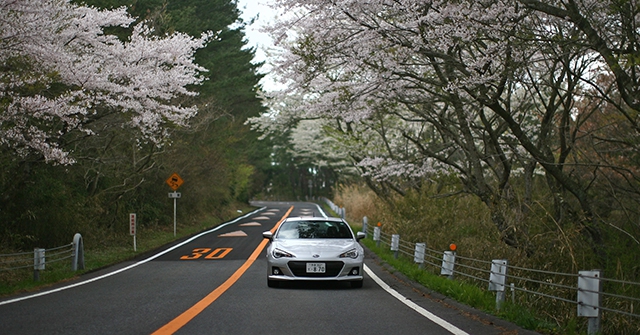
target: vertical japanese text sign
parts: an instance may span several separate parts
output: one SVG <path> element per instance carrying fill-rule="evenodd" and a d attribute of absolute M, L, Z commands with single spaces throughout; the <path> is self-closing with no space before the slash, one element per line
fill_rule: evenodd
<path fill-rule="evenodd" d="M 129 217 L 130 221 L 130 235 L 135 236 L 136 234 L 136 214 L 134 213 L 130 213 Z"/>

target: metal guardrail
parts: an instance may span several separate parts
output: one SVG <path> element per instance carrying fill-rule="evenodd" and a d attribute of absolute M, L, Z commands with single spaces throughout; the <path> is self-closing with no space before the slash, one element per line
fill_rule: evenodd
<path fill-rule="evenodd" d="M 71 270 L 76 271 L 79 269 L 84 269 L 84 256 L 82 235 L 76 233 L 72 243 L 61 246 L 47 249 L 35 248 L 33 252 L 24 252 L 8 254 L 0 254 L 0 272 L 7 272 L 33 268 L 35 281 L 39 280 L 40 271 L 46 269 L 47 263 L 49 265 L 69 260 L 71 264 Z"/>
<path fill-rule="evenodd" d="M 565 273 L 527 268 L 510 265 L 506 259 L 482 260 L 458 255 L 455 250 L 441 251 L 428 248 L 425 243 L 417 243 L 401 240 L 399 235 L 385 233 L 378 227 L 369 226 L 366 216 L 363 220 L 363 230 L 367 237 L 371 236 L 378 246 L 385 245 L 393 252 L 396 258 L 402 256 L 411 258 L 422 268 L 429 268 L 434 272 L 440 271 L 440 275 L 453 279 L 457 276 L 464 277 L 479 284 L 486 285 L 489 291 L 496 291 L 496 309 L 500 308 L 508 293 L 515 304 L 516 291 L 535 297 L 576 305 L 578 317 L 588 317 L 588 334 L 596 334 L 600 332 L 601 311 L 603 311 L 640 319 L 640 315 L 635 310 L 640 303 L 640 298 L 623 294 L 631 290 L 639 291 L 640 283 L 603 277 L 599 270 L 581 271 L 577 273 Z M 327 199 L 322 199 L 337 213 L 344 213 L 344 209 L 340 208 Z"/>

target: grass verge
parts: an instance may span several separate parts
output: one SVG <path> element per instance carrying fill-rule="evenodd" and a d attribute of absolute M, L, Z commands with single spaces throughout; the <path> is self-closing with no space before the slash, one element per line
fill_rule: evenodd
<path fill-rule="evenodd" d="M 495 295 L 474 285 L 455 280 L 450 280 L 420 268 L 408 258 L 402 256 L 395 258 L 393 252 L 382 247 L 378 247 L 372 239 L 368 238 L 361 241 L 365 246 L 395 270 L 428 289 L 435 291 L 466 305 L 513 323 L 523 328 L 546 334 L 571 334 L 570 329 L 559 330 L 556 325 L 539 318 L 536 313 L 522 306 L 505 301 L 500 310 L 496 309 Z"/>

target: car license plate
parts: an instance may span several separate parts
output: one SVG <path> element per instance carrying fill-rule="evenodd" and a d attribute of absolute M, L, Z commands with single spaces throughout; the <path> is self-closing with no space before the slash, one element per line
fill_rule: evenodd
<path fill-rule="evenodd" d="M 307 263 L 306 266 L 306 272 L 309 273 L 325 273 L 326 269 L 325 263 Z"/>

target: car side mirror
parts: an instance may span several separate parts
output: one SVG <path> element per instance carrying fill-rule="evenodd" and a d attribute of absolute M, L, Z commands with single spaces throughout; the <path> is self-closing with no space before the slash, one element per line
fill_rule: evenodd
<path fill-rule="evenodd" d="M 360 231 L 361 232 L 357 232 L 356 236 L 356 240 L 358 241 L 365 238 L 366 237 L 365 233 Z"/>
<path fill-rule="evenodd" d="M 273 239 L 273 233 L 270 231 L 266 231 L 262 233 L 263 237 L 270 240 L 271 242 Z"/>

